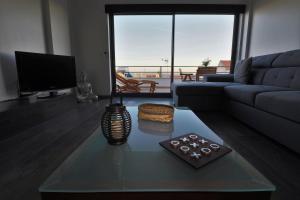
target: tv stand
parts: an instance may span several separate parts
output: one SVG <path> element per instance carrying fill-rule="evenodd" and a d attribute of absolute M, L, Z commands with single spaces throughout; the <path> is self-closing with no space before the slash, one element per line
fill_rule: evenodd
<path fill-rule="evenodd" d="M 44 99 L 53 98 L 67 94 L 65 93 L 60 93 L 56 91 L 50 91 L 52 92 L 48 92 L 41 94 L 37 94 L 37 98 L 40 99 Z"/>

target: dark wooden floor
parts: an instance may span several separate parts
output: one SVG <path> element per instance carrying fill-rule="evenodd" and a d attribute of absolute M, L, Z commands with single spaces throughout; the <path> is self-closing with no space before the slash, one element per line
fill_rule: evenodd
<path fill-rule="evenodd" d="M 91 134 L 94 129 L 98 127 L 103 109 L 103 103 L 85 104 L 78 104 L 73 96 L 66 96 L 31 104 L 24 102 L 11 102 L 1 103 L 2 112 L 0 112 L 0 186 L 0 200 L 40 200 L 40 195 L 38 192 L 38 187 L 63 160 L 79 145 Z M 4 111 L 7 106 L 11 107 L 8 110 Z"/>
<path fill-rule="evenodd" d="M 39 200 L 40 196 L 37 190 L 39 186 L 64 159 L 91 134 L 93 130 L 99 126 L 102 112 L 107 101 L 100 101 L 99 103 L 87 104 L 77 104 L 73 97 L 67 96 L 31 104 L 24 102 L 12 102 L 0 103 L 0 200 Z M 235 149 L 276 185 L 277 189 L 272 198 L 273 200 L 282 199 L 300 199 L 300 159 L 299 155 L 276 143 L 223 113 L 211 112 L 209 113 L 196 113 L 202 120 L 231 146 Z M 171 104 L 171 99 L 163 99 L 125 98 L 125 104 L 129 106 L 134 106 L 146 102 L 153 102 Z"/>
<path fill-rule="evenodd" d="M 227 114 L 218 112 L 208 112 L 204 113 L 197 113 L 198 117 L 204 122 L 225 141 L 245 158 L 276 186 L 277 190 L 272 196 L 272 200 L 300 199 L 300 155 L 291 151 L 285 147 L 275 142 L 229 116 Z"/>

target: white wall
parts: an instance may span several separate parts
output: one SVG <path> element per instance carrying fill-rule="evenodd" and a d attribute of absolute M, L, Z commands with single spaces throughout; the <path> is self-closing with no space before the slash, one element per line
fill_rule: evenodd
<path fill-rule="evenodd" d="M 68 1 L 66 0 L 49 0 L 49 12 L 50 16 L 51 34 L 53 48 L 53 52 L 54 54 L 65 55 L 71 55 L 70 38 L 69 26 L 68 9 Z"/>
<path fill-rule="evenodd" d="M 70 22 L 71 44 L 71 49 L 72 53 L 76 58 L 76 67 L 78 73 L 82 71 L 86 73 L 93 86 L 95 93 L 100 94 L 109 94 L 110 88 L 110 77 L 108 63 L 107 63 L 109 59 L 103 53 L 108 51 L 107 28 L 106 19 L 106 15 L 104 11 L 104 1 L 92 0 L 85 1 L 79 0 L 70 0 L 69 3 Z"/>
<path fill-rule="evenodd" d="M 284 51 L 296 49 L 300 49 L 300 0 L 256 0 L 253 4 L 253 19 L 251 39 L 250 46 L 250 56 L 253 56 L 266 54 Z"/>
<path fill-rule="evenodd" d="M 108 55 L 104 55 L 104 52 L 108 52 L 108 48 L 107 21 L 107 17 L 104 10 L 105 4 L 139 4 L 143 3 L 148 4 L 165 4 L 169 3 L 174 4 L 199 4 L 203 3 L 214 4 L 247 4 L 249 0 L 184 0 L 186 1 L 180 0 L 89 0 L 85 1 L 81 0 L 69 0 L 70 8 L 70 19 L 71 45 L 72 53 L 76 56 L 76 60 L 78 71 L 85 71 L 93 85 L 94 89 L 97 94 L 106 95 L 110 94 L 111 87 L 109 59 Z"/>
<path fill-rule="evenodd" d="M 0 7 L 0 101 L 17 97 L 17 89 L 18 85 L 16 68 L 14 56 L 14 51 L 18 50 L 22 51 L 45 52 L 45 42 L 42 18 L 41 5 L 40 0 L 1 0 Z"/>

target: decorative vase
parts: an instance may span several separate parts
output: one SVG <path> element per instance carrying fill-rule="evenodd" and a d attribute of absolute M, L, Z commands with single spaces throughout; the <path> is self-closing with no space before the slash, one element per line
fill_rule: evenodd
<path fill-rule="evenodd" d="M 124 106 L 122 100 L 122 95 L 120 98 L 120 103 L 112 103 L 112 98 L 109 106 L 107 106 L 105 112 L 102 117 L 101 122 L 102 127 L 102 131 L 109 144 L 115 145 L 119 145 L 124 143 L 126 142 L 131 130 L 131 118 L 130 113 L 126 110 L 126 106 Z"/>
<path fill-rule="evenodd" d="M 82 72 L 80 75 L 79 80 L 79 82 L 77 84 L 77 101 L 80 102 L 90 102 L 97 101 L 98 99 L 97 94 L 96 96 L 93 92 L 91 83 L 88 81 L 87 76 L 86 74 Z"/>

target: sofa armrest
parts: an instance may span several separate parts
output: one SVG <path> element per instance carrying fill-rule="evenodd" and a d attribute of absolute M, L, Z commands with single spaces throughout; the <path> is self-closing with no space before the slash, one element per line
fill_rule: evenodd
<path fill-rule="evenodd" d="M 207 82 L 233 82 L 234 80 L 234 75 L 232 74 L 208 74 L 210 75 L 205 75 L 204 77 L 204 81 Z"/>

